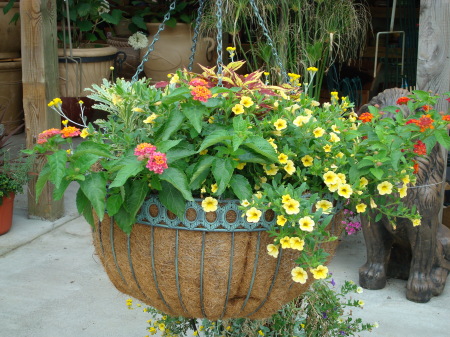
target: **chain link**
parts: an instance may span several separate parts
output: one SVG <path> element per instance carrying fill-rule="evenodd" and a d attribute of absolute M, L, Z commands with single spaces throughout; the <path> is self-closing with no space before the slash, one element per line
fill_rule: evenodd
<path fill-rule="evenodd" d="M 150 53 L 154 50 L 154 44 L 159 40 L 159 36 L 162 31 L 163 31 L 165 27 L 165 23 L 170 19 L 170 14 L 175 8 L 176 4 L 176 0 L 172 0 L 174 1 L 170 4 L 169 10 L 165 15 L 162 22 L 160 24 L 157 32 L 154 36 L 152 41 L 148 47 L 148 49 L 146 53 L 145 53 L 141 62 L 132 78 L 132 83 L 136 82 L 138 79 L 139 74 L 143 71 L 144 67 L 144 63 L 148 61 L 148 57 Z"/>
<path fill-rule="evenodd" d="M 263 30 L 264 36 L 265 36 L 275 58 L 275 60 L 280 68 L 281 76 L 282 76 L 282 80 L 287 83 L 288 81 L 288 76 L 280 57 L 278 54 L 276 49 L 270 36 L 267 28 L 264 22 L 256 5 L 254 0 L 249 0 L 251 6 L 257 19 L 259 24 Z"/>
<path fill-rule="evenodd" d="M 203 14 L 203 11 L 205 0 L 200 0 L 199 3 L 199 7 L 197 12 L 197 16 L 195 24 L 193 40 L 192 41 L 191 54 L 189 59 L 190 61 L 188 66 L 188 70 L 191 71 L 193 66 L 196 50 L 199 32 L 201 22 Z"/>
<path fill-rule="evenodd" d="M 223 62 L 222 55 L 222 45 L 223 45 L 222 41 L 223 37 L 222 28 L 222 16 L 223 12 L 222 7 L 222 0 L 216 0 L 217 10 L 216 16 L 217 18 L 217 25 L 216 23 L 217 31 L 217 67 L 218 85 L 222 87 L 222 76 L 223 70 L 222 66 Z"/>

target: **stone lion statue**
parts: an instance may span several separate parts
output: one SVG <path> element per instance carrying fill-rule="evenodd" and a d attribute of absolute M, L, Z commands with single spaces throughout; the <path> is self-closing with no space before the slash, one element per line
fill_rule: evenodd
<path fill-rule="evenodd" d="M 442 294 L 450 267 L 450 229 L 440 223 L 439 215 L 443 201 L 443 189 L 446 160 L 442 154 L 442 148 L 437 144 L 428 156 L 421 158 L 417 158 L 419 169 L 416 186 L 409 187 L 407 196 L 403 200 L 406 206 L 415 204 L 422 217 L 422 225 L 413 228 L 411 221 L 404 218 L 399 219 L 395 230 L 384 215 L 379 222 L 374 222 L 377 210 L 373 210 L 361 216 L 362 227 L 367 251 L 367 261 L 359 270 L 359 281 L 361 286 L 367 289 L 381 289 L 385 287 L 387 277 L 393 277 L 407 280 L 407 288 L 406 295 L 407 299 L 416 302 L 428 302 L 432 296 Z M 394 88 L 388 89 L 376 96 L 367 104 L 361 107 L 359 114 L 368 111 L 367 105 L 376 105 L 380 107 L 396 105 L 397 98 L 411 94 L 405 89 Z M 405 116 L 410 113 L 404 104 L 400 108 Z"/>

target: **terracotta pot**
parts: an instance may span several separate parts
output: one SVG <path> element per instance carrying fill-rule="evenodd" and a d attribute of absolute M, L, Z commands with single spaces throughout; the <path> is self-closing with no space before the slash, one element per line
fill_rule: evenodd
<path fill-rule="evenodd" d="M 110 67 L 114 65 L 114 61 L 117 52 L 117 48 L 107 45 L 102 45 L 98 47 L 86 48 L 74 48 L 71 56 L 69 49 L 58 49 L 59 62 L 60 90 L 60 95 L 66 97 L 80 97 L 92 94 L 84 89 L 94 84 L 101 84 L 104 78 L 109 79 L 111 74 Z"/>
<path fill-rule="evenodd" d="M 23 122 L 22 81 L 22 64 L 20 60 L 18 61 L 0 62 L 0 116 L 4 111 L 5 113 L 1 122 L 5 125 L 6 134 L 10 134 L 16 129 L 15 133 L 21 133 L 24 129 L 16 130 Z"/>
<path fill-rule="evenodd" d="M 291 249 L 281 250 L 277 258 L 268 255 L 266 246 L 274 241 L 266 231 L 276 220 L 274 213 L 269 210 L 262 215 L 260 222 L 253 224 L 248 223 L 241 217 L 242 213 L 236 201 L 221 201 L 217 211 L 205 213 L 202 209 L 200 200 L 187 203 L 183 222 L 161 204 L 157 196 L 151 196 L 144 204 L 138 217 L 138 223 L 134 225 L 131 235 L 127 235 L 117 227 L 113 218 L 106 216 L 103 221 L 98 223 L 94 236 L 96 250 L 109 277 L 117 289 L 145 303 L 173 316 L 204 318 L 212 320 L 243 317 L 258 319 L 269 317 L 287 303 L 307 290 L 313 280 L 311 275 L 304 285 L 292 281 L 291 270 L 296 266 L 295 261 L 301 252 Z M 328 228 L 337 237 L 342 229 L 340 217 L 336 216 Z M 338 243 L 334 240 L 322 247 L 333 256 Z"/>
<path fill-rule="evenodd" d="M 3 9 L 7 4 L 7 2 L 0 2 L 0 59 L 17 58 L 21 58 L 21 29 L 20 20 L 15 23 L 9 23 L 14 15 L 20 11 L 19 2 L 15 3 L 9 12 L 6 14 L 3 13 Z"/>
<path fill-rule="evenodd" d="M 187 24 L 177 23 L 176 27 L 166 27 L 160 34 L 159 40 L 154 45 L 154 49 L 149 55 L 148 60 L 144 65 L 144 71 L 147 77 L 152 79 L 153 82 L 166 81 L 168 73 L 174 73 L 177 69 L 188 67 L 192 44 L 193 30 L 191 26 Z M 214 66 L 216 61 L 215 51 L 216 43 L 214 39 L 209 37 L 198 38 L 193 67 L 193 72 L 202 72 L 198 64 L 205 66 Z M 153 41 L 154 35 L 158 31 L 159 23 L 146 23 L 149 34 L 149 44 Z M 147 48 L 141 49 L 141 59 L 146 52 Z"/>
<path fill-rule="evenodd" d="M 7 197 L 5 195 L 2 199 L 2 202 L 0 206 L 0 235 L 7 233 L 10 229 L 12 225 L 13 214 L 13 210 L 15 194 L 11 191 Z"/>

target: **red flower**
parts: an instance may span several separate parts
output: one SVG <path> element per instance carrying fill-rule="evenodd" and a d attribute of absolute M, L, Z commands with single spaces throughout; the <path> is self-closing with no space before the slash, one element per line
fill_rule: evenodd
<path fill-rule="evenodd" d="M 443 117 L 442 115 L 442 120 L 449 122 L 450 122 L 450 115 L 444 115 Z"/>
<path fill-rule="evenodd" d="M 426 112 L 428 112 L 428 111 L 433 109 L 433 107 L 429 105 L 425 105 L 421 107 L 423 108 L 422 109 Z"/>
<path fill-rule="evenodd" d="M 411 99 L 407 97 L 400 97 L 399 99 L 398 97 L 396 104 L 399 105 L 406 105 L 408 101 L 412 100 Z"/>
<path fill-rule="evenodd" d="M 426 146 L 425 142 L 424 144 L 421 140 L 419 140 L 414 144 L 414 148 L 413 152 L 419 155 L 426 155 L 427 153 Z"/>
<path fill-rule="evenodd" d="M 414 164 L 413 167 L 414 169 L 413 174 L 417 174 L 419 171 L 419 164 L 415 161 L 413 159 Z"/>
<path fill-rule="evenodd" d="M 373 115 L 369 112 L 364 112 L 366 113 L 361 114 L 359 117 L 360 120 L 364 123 L 369 122 L 373 119 Z"/>
<path fill-rule="evenodd" d="M 418 121 L 417 124 L 422 129 L 419 131 L 423 132 L 427 129 L 434 129 L 434 126 L 432 125 L 434 121 L 430 116 L 431 115 L 422 115 Z"/>

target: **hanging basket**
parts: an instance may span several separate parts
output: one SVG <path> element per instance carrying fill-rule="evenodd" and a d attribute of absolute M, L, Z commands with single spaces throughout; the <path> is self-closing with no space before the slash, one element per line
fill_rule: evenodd
<path fill-rule="evenodd" d="M 301 252 L 290 249 L 281 250 L 277 259 L 267 254 L 266 246 L 274 241 L 265 231 L 275 223 L 276 218 L 272 210 L 264 213 L 259 223 L 248 223 L 242 217 L 237 201 L 221 201 L 217 211 L 205 213 L 202 209 L 200 199 L 187 203 L 185 218 L 181 221 L 161 204 L 157 196 L 151 196 L 144 204 L 138 217 L 138 223 L 134 225 L 131 235 L 127 235 L 117 227 L 112 218 L 106 215 L 103 221 L 98 223 L 94 236 L 96 250 L 110 279 L 117 289 L 137 299 L 170 315 L 213 320 L 229 318 L 247 317 L 257 319 L 269 317 L 285 304 L 307 290 L 312 280 L 303 285 L 292 280 L 291 271 L 295 266 L 295 261 Z M 335 216 L 328 229 L 337 236 L 342 230 L 341 221 Z M 338 240 L 326 244 L 325 250 L 333 256 Z"/>

